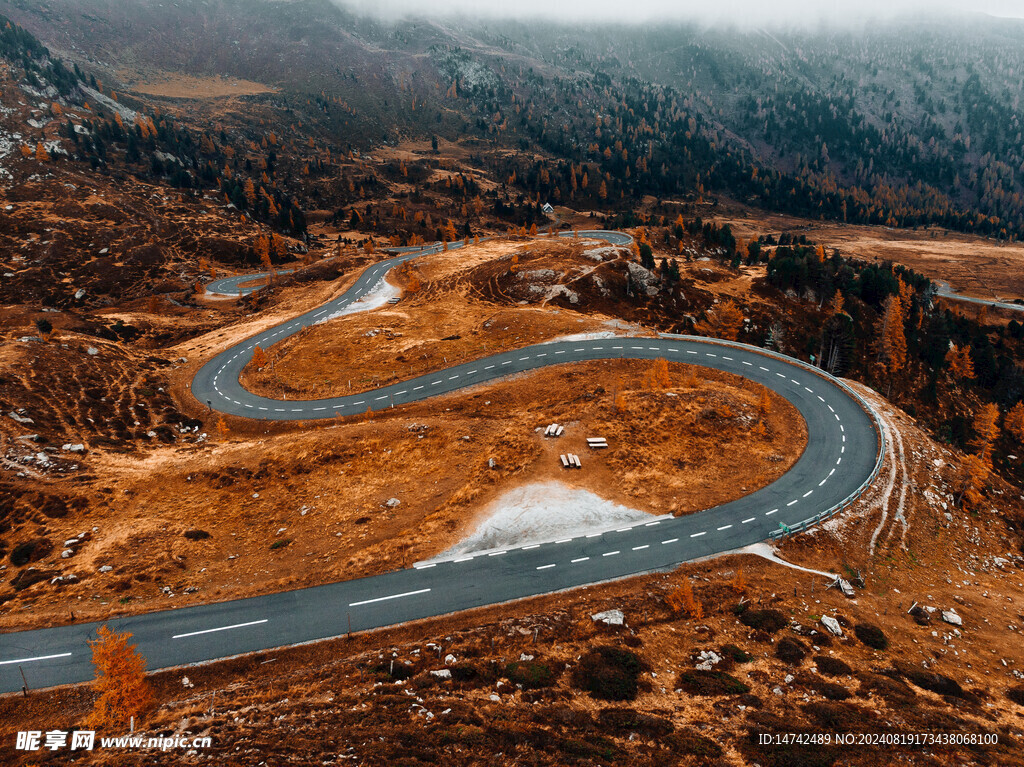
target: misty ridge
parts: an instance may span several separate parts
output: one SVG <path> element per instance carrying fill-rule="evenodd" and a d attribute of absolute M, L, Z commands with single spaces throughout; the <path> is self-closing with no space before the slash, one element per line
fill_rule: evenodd
<path fill-rule="evenodd" d="M 818 30 L 859 29 L 896 22 L 913 23 L 940 21 L 953 24 L 978 15 L 1015 18 L 1024 17 L 1024 9 L 1008 0 L 984 0 L 980 2 L 907 0 L 821 3 L 813 0 L 782 0 L 766 3 L 749 0 L 728 0 L 713 4 L 688 0 L 642 0 L 630 3 L 601 0 L 594 2 L 575 0 L 553 4 L 537 0 L 508 3 L 483 2 L 479 0 L 444 0 L 428 3 L 411 0 L 333 0 L 336 4 L 357 14 L 391 23 L 406 20 L 476 21 L 489 20 L 515 20 L 540 23 L 551 22 L 589 26 L 594 24 L 637 25 L 679 24 L 748 30 L 755 28 Z"/>

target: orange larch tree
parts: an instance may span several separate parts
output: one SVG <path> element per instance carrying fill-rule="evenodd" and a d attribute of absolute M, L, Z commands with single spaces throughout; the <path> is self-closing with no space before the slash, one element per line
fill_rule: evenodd
<path fill-rule="evenodd" d="M 1004 429 L 1012 438 L 1018 442 L 1024 441 L 1024 401 L 1020 401 L 1014 405 L 1006 415 L 1004 421 Z"/>
<path fill-rule="evenodd" d="M 974 379 L 975 373 L 969 347 L 965 346 L 961 348 L 955 344 L 951 344 L 950 348 L 945 358 L 949 367 L 950 372 L 953 377 L 959 379 Z"/>
<path fill-rule="evenodd" d="M 90 719 L 93 724 L 119 727 L 127 725 L 132 718 L 139 719 L 150 707 L 152 695 L 145 673 L 145 660 L 129 642 L 132 637 L 130 633 L 118 633 L 103 625 L 97 631 L 97 638 L 88 642 L 92 650 L 92 661 L 97 672 L 92 688 L 100 694 L 95 703 Z"/>
<path fill-rule="evenodd" d="M 907 363 L 907 348 L 904 324 L 903 304 L 897 296 L 889 296 L 885 301 L 879 334 L 878 349 L 879 362 L 887 375 L 891 386 L 892 378 L 897 374 L 903 371 Z"/>
<path fill-rule="evenodd" d="M 252 363 L 256 368 L 258 370 L 260 370 L 268 364 L 268 359 L 265 351 L 261 346 L 256 345 L 253 352 Z"/>
<path fill-rule="evenodd" d="M 987 464 L 991 466 L 991 449 L 999 434 L 998 420 L 999 416 L 999 407 L 994 403 L 989 403 L 982 406 L 976 415 L 973 424 L 975 435 L 971 445 L 976 451 L 979 458 Z"/>
<path fill-rule="evenodd" d="M 705 319 L 695 324 L 695 329 L 699 334 L 729 340 L 736 341 L 743 324 L 744 318 L 741 311 L 733 301 L 729 300 L 722 303 L 706 312 Z"/>

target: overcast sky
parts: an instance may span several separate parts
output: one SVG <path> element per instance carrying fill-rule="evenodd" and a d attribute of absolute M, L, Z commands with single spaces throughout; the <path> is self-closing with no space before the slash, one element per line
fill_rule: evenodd
<path fill-rule="evenodd" d="M 782 24 L 818 25 L 822 22 L 848 24 L 890 18 L 909 14 L 930 17 L 943 10 L 950 12 L 981 12 L 1004 17 L 1024 18 L 1024 0 L 854 0 L 366 0 L 338 0 L 343 4 L 361 12 L 392 18 L 414 15 L 422 17 L 441 16 L 475 16 L 509 18 L 551 17 L 563 20 L 646 21 L 667 19 L 708 22 L 731 22 L 742 26 Z"/>

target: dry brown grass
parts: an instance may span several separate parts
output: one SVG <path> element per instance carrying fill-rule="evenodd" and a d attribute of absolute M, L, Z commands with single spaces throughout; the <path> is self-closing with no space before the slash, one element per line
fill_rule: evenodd
<path fill-rule="evenodd" d="M 737 237 L 748 239 L 762 234 L 788 231 L 796 235 L 803 235 L 830 248 L 837 248 L 845 255 L 871 260 L 889 260 L 903 264 L 933 279 L 946 281 L 962 294 L 984 298 L 1010 300 L 1024 297 L 1024 245 L 1017 243 L 999 243 L 993 240 L 931 227 L 919 230 L 893 229 L 815 221 L 780 215 L 746 212 L 713 217 L 719 223 L 729 223 Z"/>

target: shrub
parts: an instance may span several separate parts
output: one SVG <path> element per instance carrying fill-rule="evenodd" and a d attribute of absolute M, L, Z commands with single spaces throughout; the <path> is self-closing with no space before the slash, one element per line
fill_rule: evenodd
<path fill-rule="evenodd" d="M 829 700 L 837 701 L 844 700 L 852 696 L 846 688 L 841 685 L 823 680 L 817 680 L 813 683 L 813 687 L 822 695 Z"/>
<path fill-rule="evenodd" d="M 792 665 L 796 665 L 800 664 L 806 655 L 807 649 L 802 643 L 791 637 L 784 637 L 777 643 L 775 652 L 776 656 L 785 662 Z"/>
<path fill-rule="evenodd" d="M 1021 706 L 1024 706 L 1024 685 L 1018 685 L 1008 689 L 1006 693 L 1006 697 L 1013 702 Z"/>
<path fill-rule="evenodd" d="M 605 700 L 631 700 L 636 697 L 638 690 L 638 678 L 646 664 L 634 653 L 625 649 L 607 646 L 599 646 L 587 653 L 573 670 L 572 679 L 574 686 L 590 693 L 593 697 Z"/>
<path fill-rule="evenodd" d="M 880 628 L 872 624 L 864 623 L 859 623 L 854 626 L 854 632 L 856 636 L 862 643 L 871 648 L 878 650 L 884 650 L 888 648 L 888 640 Z"/>
<path fill-rule="evenodd" d="M 53 550 L 53 544 L 45 538 L 37 538 L 25 542 L 15 546 L 10 555 L 10 560 L 12 564 L 19 567 L 29 563 L 37 561 L 43 558 Z"/>
<path fill-rule="evenodd" d="M 665 741 L 668 748 L 677 753 L 699 757 L 705 760 L 721 758 L 722 750 L 720 745 L 714 741 L 691 730 L 673 732 Z"/>
<path fill-rule="evenodd" d="M 674 725 L 668 720 L 652 715 L 644 714 L 628 708 L 612 708 L 602 710 L 599 715 L 600 724 L 609 732 L 628 733 L 632 732 L 652 738 L 662 738 L 673 731 Z"/>
<path fill-rule="evenodd" d="M 466 746 L 470 746 L 483 744 L 486 740 L 486 735 L 484 730 L 476 725 L 459 725 L 447 728 L 441 733 L 439 739 L 441 744 L 445 745 L 454 744 Z"/>
<path fill-rule="evenodd" d="M 208 539 L 212 537 L 210 533 L 204 530 L 198 529 L 187 530 L 183 535 L 186 539 L 196 541 Z"/>
<path fill-rule="evenodd" d="M 831 676 L 845 676 L 852 675 L 853 671 L 851 667 L 843 661 L 830 656 L 820 655 L 816 655 L 813 659 L 820 673 Z"/>
<path fill-rule="evenodd" d="M 618 750 L 612 740 L 599 736 L 593 736 L 585 740 L 567 739 L 560 744 L 560 749 L 565 753 L 575 757 L 597 759 L 608 761 L 614 760 L 618 754 Z"/>
<path fill-rule="evenodd" d="M 286 547 L 292 543 L 294 539 L 279 539 L 270 545 L 270 550 L 275 550 L 280 549 Z"/>
<path fill-rule="evenodd" d="M 750 687 L 746 684 L 727 673 L 720 671 L 693 670 L 681 672 L 677 677 L 676 686 L 693 695 L 709 696 L 742 694 L 750 691 Z"/>
<path fill-rule="evenodd" d="M 967 698 L 972 696 L 963 690 L 959 683 L 947 676 L 931 671 L 924 670 L 905 662 L 896 661 L 895 672 L 902 676 L 914 685 L 937 694 L 959 698 Z"/>
<path fill-rule="evenodd" d="M 744 651 L 735 644 L 727 644 L 721 648 L 721 654 L 726 658 L 736 663 L 746 663 L 752 660 L 752 656 Z"/>
<path fill-rule="evenodd" d="M 770 609 L 760 610 L 744 610 L 739 616 L 739 620 L 744 624 L 751 628 L 768 633 L 774 633 L 782 629 L 788 624 L 788 620 L 780 610 Z"/>
<path fill-rule="evenodd" d="M 834 732 L 867 732 L 878 731 L 878 722 L 868 711 L 851 704 L 841 703 L 812 702 L 804 706 L 804 711 L 813 722 L 824 730 Z"/>
<path fill-rule="evenodd" d="M 397 681 L 403 681 L 412 677 L 417 673 L 416 667 L 396 660 L 393 664 L 389 661 L 373 666 L 370 670 L 373 674 Z"/>
<path fill-rule="evenodd" d="M 534 661 L 521 661 L 508 664 L 505 669 L 505 674 L 509 680 L 525 689 L 537 689 L 551 686 L 558 679 L 558 672 L 554 671 L 549 664 Z"/>
<path fill-rule="evenodd" d="M 901 680 L 873 673 L 857 674 L 861 682 L 859 693 L 863 698 L 869 692 L 878 694 L 891 704 L 908 705 L 913 703 L 916 696 L 914 690 Z"/>

